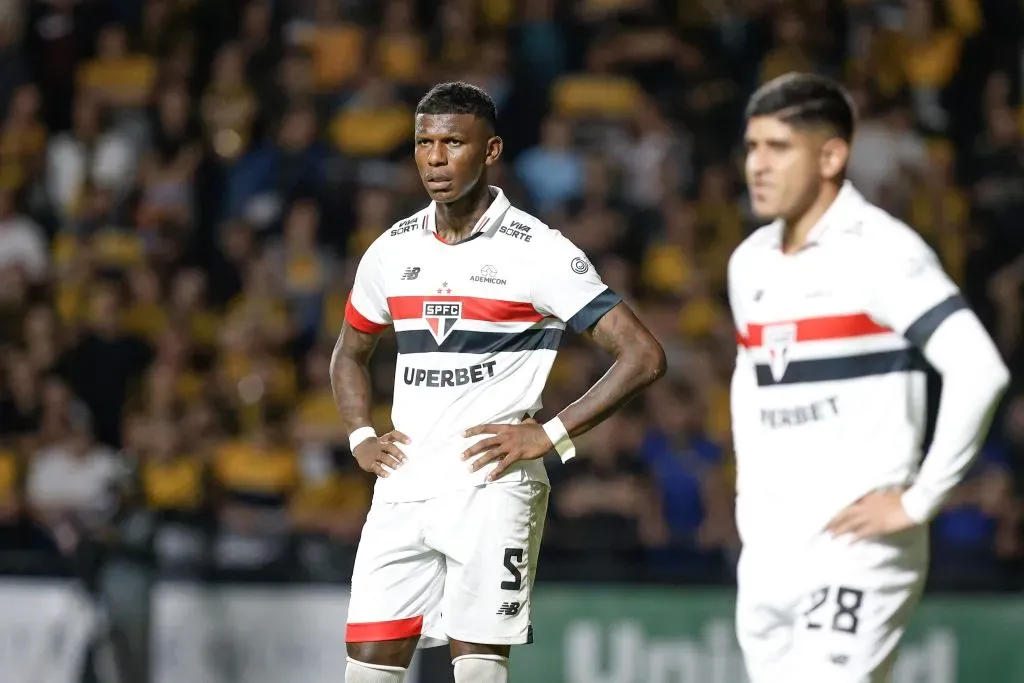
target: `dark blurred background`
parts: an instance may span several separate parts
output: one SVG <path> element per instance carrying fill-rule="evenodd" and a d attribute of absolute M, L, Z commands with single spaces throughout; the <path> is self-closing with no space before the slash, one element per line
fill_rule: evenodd
<path fill-rule="evenodd" d="M 485 88 L 497 102 L 506 157 L 491 179 L 517 204 L 573 238 L 661 339 L 669 355 L 670 376 L 581 442 L 584 458 L 548 466 L 554 486 L 539 577 L 551 606 L 583 589 L 600 612 L 587 622 L 614 630 L 614 619 L 630 615 L 666 638 L 729 615 L 737 541 L 732 515 L 733 476 L 727 388 L 735 346 L 723 289 L 729 253 L 753 227 L 742 178 L 742 106 L 758 84 L 794 69 L 830 74 L 847 83 L 862 114 L 849 176 L 867 197 L 908 222 L 930 242 L 991 331 L 1015 377 L 977 466 L 934 525 L 931 604 L 963 600 L 938 616 L 960 648 L 959 678 L 904 678 L 899 681 L 1024 680 L 1020 651 L 1005 669 L 964 669 L 963 657 L 993 666 L 993 644 L 971 651 L 970 633 L 1024 629 L 1024 621 L 1001 622 L 971 597 L 943 598 L 950 591 L 1016 592 L 1016 611 L 1024 613 L 1024 343 L 1024 109 L 1021 105 L 1022 2 L 994 0 L 6 0 L 0 6 L 0 565 L 10 596 L 54 585 L 88 596 L 88 610 L 106 616 L 83 630 L 86 676 L 100 680 L 281 680 L 341 680 L 344 676 L 292 640 L 286 658 L 245 652 L 274 646 L 308 616 L 286 596 L 316 590 L 342 597 L 374 482 L 354 466 L 330 394 L 328 363 L 358 258 L 377 234 L 426 203 L 411 157 L 412 109 L 432 83 L 459 78 Z M 537 616 L 540 645 L 516 655 L 537 681 L 691 681 L 669 665 L 581 674 L 583 631 L 551 611 Z M 52 633 L 70 614 L 55 601 L 54 616 L 28 598 L 24 614 L 2 610 L 0 647 L 45 667 L 48 651 L 79 651 Z M 609 359 L 569 338 L 552 373 L 544 403 L 557 411 L 603 374 Z M 386 334 L 374 358 L 377 430 L 388 429 L 395 346 Z M 240 607 L 230 590 L 255 583 L 284 606 Z M 267 623 L 284 614 L 277 633 L 238 636 L 238 622 Z M 339 607 L 320 631 L 343 634 L 344 611 Z M 114 664 L 100 662 L 102 635 L 113 635 Z M 653 594 L 677 615 L 670 619 L 643 605 Z M 916 672 L 939 666 L 924 644 Z M 220 604 L 216 626 L 200 625 L 212 603 Z M 733 683 L 737 672 L 692 680 Z M 167 602 L 167 585 L 187 594 Z"/>

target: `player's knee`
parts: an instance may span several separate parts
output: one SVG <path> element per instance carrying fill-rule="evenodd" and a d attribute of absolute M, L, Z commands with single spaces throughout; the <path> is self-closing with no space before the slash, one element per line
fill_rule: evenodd
<path fill-rule="evenodd" d="M 407 669 L 411 662 L 419 638 L 407 638 L 397 640 L 370 642 L 347 642 L 347 654 L 350 659 L 369 665 Z"/>
<path fill-rule="evenodd" d="M 350 656 L 347 661 L 345 676 L 345 683 L 403 683 L 406 671 L 405 667 L 388 666 L 368 663 L 357 660 Z"/>
<path fill-rule="evenodd" d="M 468 654 L 456 657 L 453 661 L 455 683 L 509 683 L 509 657 L 492 654 Z"/>

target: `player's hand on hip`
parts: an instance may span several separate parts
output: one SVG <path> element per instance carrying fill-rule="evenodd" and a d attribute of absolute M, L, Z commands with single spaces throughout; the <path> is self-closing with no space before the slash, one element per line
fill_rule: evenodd
<path fill-rule="evenodd" d="M 486 479 L 493 482 L 516 461 L 540 459 L 554 447 L 543 428 L 533 418 L 526 418 L 523 422 L 514 425 L 504 424 L 486 424 L 477 426 L 467 430 L 463 433 L 464 438 L 482 435 L 492 435 L 477 442 L 463 453 L 463 461 L 476 458 L 470 466 L 471 471 L 477 471 L 489 463 L 497 462 L 496 466 Z"/>
<path fill-rule="evenodd" d="M 411 443 L 409 437 L 395 429 L 380 437 L 366 439 L 355 447 L 353 455 L 362 470 L 373 473 L 382 478 L 388 477 L 390 473 L 406 462 L 407 458 L 396 444 L 406 444 Z"/>
<path fill-rule="evenodd" d="M 902 503 L 903 490 L 872 491 L 843 510 L 826 526 L 826 531 L 838 538 L 849 534 L 855 540 L 869 539 L 901 532 L 918 524 L 907 515 Z"/>

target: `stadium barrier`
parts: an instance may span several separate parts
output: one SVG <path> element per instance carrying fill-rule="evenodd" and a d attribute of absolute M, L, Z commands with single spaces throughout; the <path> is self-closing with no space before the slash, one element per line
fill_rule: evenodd
<path fill-rule="evenodd" d="M 538 587 L 532 610 L 536 643 L 515 653 L 513 668 L 519 680 L 549 683 L 742 683 L 746 681 L 733 629 L 734 594 L 730 591 L 610 586 L 542 586 Z M 922 603 L 909 630 L 894 673 L 893 683 L 1024 683 L 1024 597 L 988 596 L 984 597 L 929 597 Z"/>
<path fill-rule="evenodd" d="M 727 591 L 605 585 L 569 586 L 539 585 L 534 606 L 535 644 L 516 649 L 513 662 L 514 679 L 539 683 L 745 683 L 732 626 L 733 595 Z M 308 683 L 338 683 L 345 666 L 344 624 L 349 592 L 341 585 L 251 586 L 161 582 L 154 586 L 151 603 L 151 683 L 268 683 L 294 679 Z M 1024 596 L 930 597 L 921 605 L 901 652 L 893 683 L 1019 683 L 1024 680 Z M 0 585 L 0 658 L 4 683 L 79 683 L 85 643 L 96 616 L 72 581 L 4 578 Z M 419 673 L 412 671 L 408 681 L 420 681 Z"/>
<path fill-rule="evenodd" d="M 0 583 L 0 680 L 4 683 L 80 683 L 87 643 L 96 623 L 96 611 L 78 583 L 63 579 L 40 579 L 36 578 L 14 579 L 5 577 Z"/>

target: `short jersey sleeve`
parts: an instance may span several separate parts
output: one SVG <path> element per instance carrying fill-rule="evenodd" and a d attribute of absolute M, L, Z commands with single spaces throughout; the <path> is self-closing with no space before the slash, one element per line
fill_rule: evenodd
<path fill-rule="evenodd" d="M 623 299 L 607 287 L 584 253 L 569 240 L 554 230 L 551 238 L 547 241 L 545 252 L 536 267 L 532 295 L 532 304 L 542 315 L 558 317 L 576 332 L 582 332 L 590 328 Z"/>
<path fill-rule="evenodd" d="M 740 258 L 738 249 L 730 257 L 727 268 L 727 296 L 736 336 L 737 342 L 740 346 L 744 346 L 747 333 L 746 320 L 742 304 L 741 287 L 738 262 Z"/>
<path fill-rule="evenodd" d="M 390 311 L 384 287 L 384 278 L 380 263 L 379 242 L 373 244 L 363 255 L 359 263 L 353 285 L 346 304 L 345 319 L 352 328 L 367 333 L 379 333 L 391 323 Z"/>
<path fill-rule="evenodd" d="M 944 271 L 936 255 L 919 236 L 906 229 L 906 234 L 902 233 L 882 247 L 871 259 L 876 261 L 873 275 L 874 283 L 870 314 L 874 319 L 901 334 L 919 348 L 923 348 L 934 332 L 951 314 L 968 307 L 957 287 Z"/>

